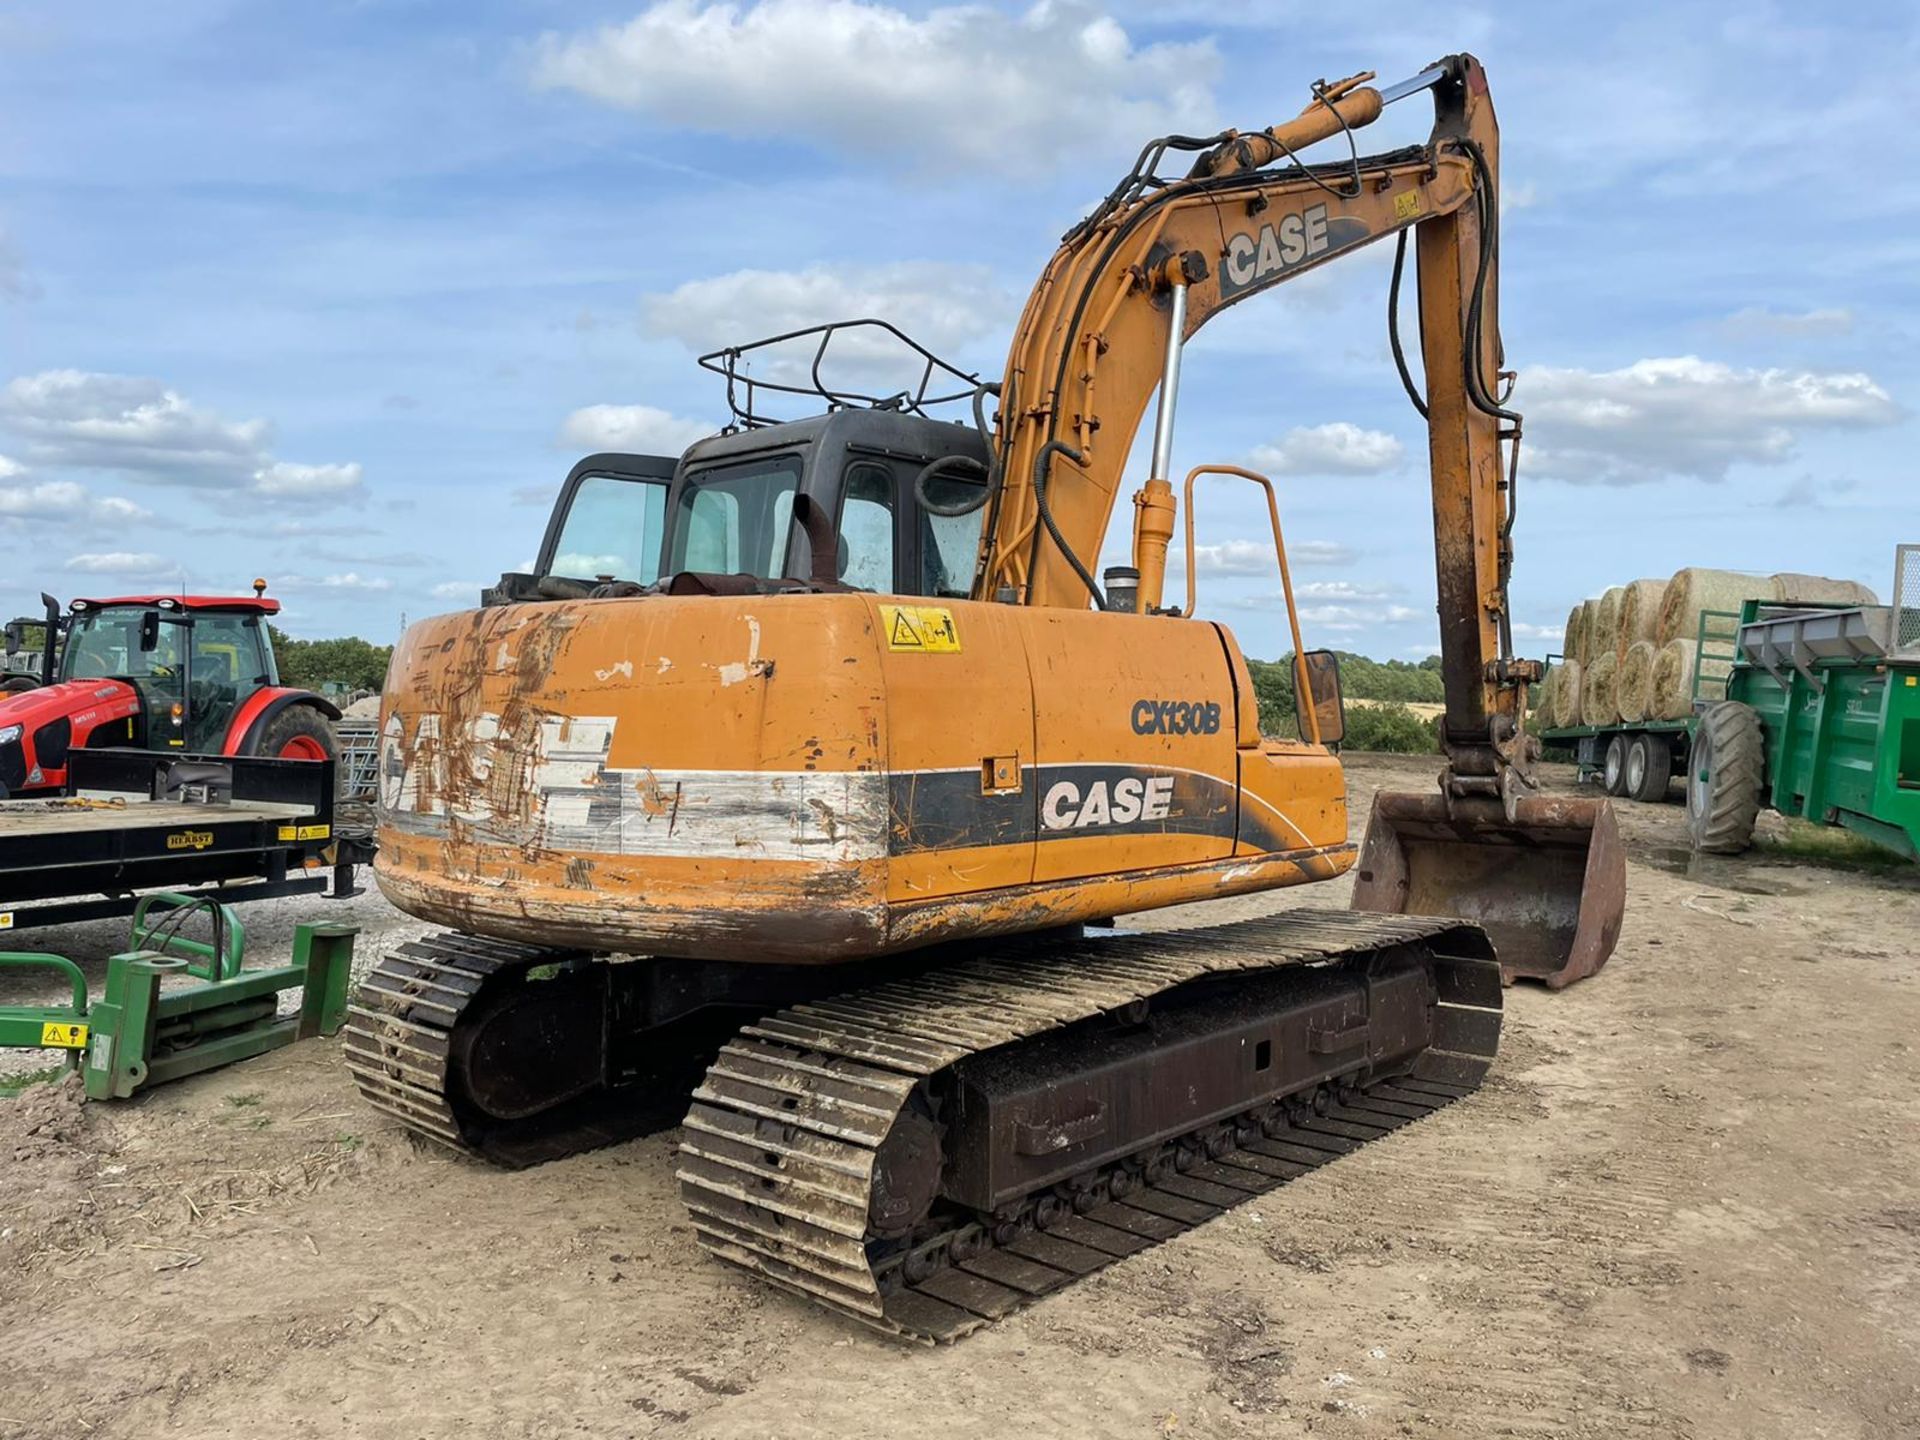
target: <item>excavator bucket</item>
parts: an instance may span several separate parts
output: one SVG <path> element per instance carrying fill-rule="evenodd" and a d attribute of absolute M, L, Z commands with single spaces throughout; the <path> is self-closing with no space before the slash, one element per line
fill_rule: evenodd
<path fill-rule="evenodd" d="M 1613 951 L 1621 929 L 1625 897 L 1624 855 L 1609 800 L 1538 795 L 1520 798 L 1512 819 L 1493 806 L 1481 817 L 1462 807 L 1450 810 L 1445 795 L 1385 792 L 1377 795 L 1358 860 L 1351 908 L 1379 912 L 1453 916 L 1479 924 L 1492 939 L 1505 983 L 1529 977 L 1557 990 L 1599 971 Z"/>

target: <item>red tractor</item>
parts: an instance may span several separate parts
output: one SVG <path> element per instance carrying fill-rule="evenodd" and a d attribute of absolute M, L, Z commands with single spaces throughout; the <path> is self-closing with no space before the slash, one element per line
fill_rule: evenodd
<path fill-rule="evenodd" d="M 65 784 L 68 754 L 76 748 L 128 747 L 185 753 L 329 760 L 338 755 L 332 722 L 341 718 L 338 709 L 316 693 L 280 686 L 266 619 L 281 609 L 256 581 L 254 597 L 146 596 L 73 600 L 63 621 L 50 601 L 39 684 L 21 690 L 16 675 L 0 698 L 0 798 L 58 793 Z M 9 626 L 9 650 L 18 649 L 14 626 Z"/>

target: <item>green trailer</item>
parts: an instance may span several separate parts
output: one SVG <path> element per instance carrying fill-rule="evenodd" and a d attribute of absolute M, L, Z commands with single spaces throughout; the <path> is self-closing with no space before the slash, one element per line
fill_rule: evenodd
<path fill-rule="evenodd" d="M 1920 544 L 1898 548 L 1891 604 L 1885 606 L 1815 607 L 1749 602 L 1743 607 L 1736 639 L 1737 657 L 1722 700 L 1707 706 L 1697 718 L 1687 773 L 1688 825 L 1695 850 L 1733 854 L 1748 847 L 1761 808 L 1852 831 L 1911 859 L 1920 859 Z"/>

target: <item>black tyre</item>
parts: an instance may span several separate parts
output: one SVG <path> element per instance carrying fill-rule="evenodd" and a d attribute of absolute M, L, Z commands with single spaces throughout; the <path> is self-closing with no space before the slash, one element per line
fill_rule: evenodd
<path fill-rule="evenodd" d="M 1618 797 L 1626 795 L 1626 780 L 1625 776 L 1628 744 L 1624 734 L 1615 734 L 1609 741 L 1604 756 L 1602 772 L 1603 786 L 1609 795 Z"/>
<path fill-rule="evenodd" d="M 1626 793 L 1634 800 L 1646 803 L 1657 803 L 1665 800 L 1672 773 L 1672 760 L 1669 742 L 1663 735 L 1642 732 L 1635 734 L 1628 746 L 1625 768 Z"/>
<path fill-rule="evenodd" d="M 1689 834 L 1695 851 L 1730 854 L 1748 849 L 1761 804 L 1765 764 L 1763 736 L 1758 716 L 1750 707 L 1738 701 L 1723 701 L 1710 706 L 1697 722 L 1688 774 L 1687 797 Z"/>
<path fill-rule="evenodd" d="M 12 694 L 23 693 L 38 688 L 40 684 L 39 680 L 31 676 L 23 675 L 12 675 L 0 682 L 0 693 Z"/>
<path fill-rule="evenodd" d="M 309 705 L 295 704 L 284 709 L 267 722 L 255 753 L 263 757 L 311 760 L 338 759 L 338 745 L 331 724 L 321 712 Z"/>

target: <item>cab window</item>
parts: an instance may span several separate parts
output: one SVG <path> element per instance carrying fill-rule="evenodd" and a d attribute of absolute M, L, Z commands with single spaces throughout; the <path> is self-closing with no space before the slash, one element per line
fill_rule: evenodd
<path fill-rule="evenodd" d="M 891 593 L 895 587 L 894 478 L 890 470 L 880 465 L 862 464 L 849 469 L 843 489 L 839 534 L 839 581 L 870 592 Z"/>
<path fill-rule="evenodd" d="M 742 573 L 768 580 L 784 573 L 792 515 L 793 498 L 802 470 L 797 456 L 775 456 L 695 472 L 687 477 L 676 507 L 669 549 L 671 572 Z"/>
<path fill-rule="evenodd" d="M 660 482 L 605 475 L 587 475 L 575 487 L 547 574 L 588 581 L 604 575 L 648 585 L 658 579 L 664 525 L 666 486 Z"/>
<path fill-rule="evenodd" d="M 919 593 L 933 597 L 964 598 L 971 592 L 986 511 L 984 505 L 968 514 L 948 517 L 920 509 L 921 571 Z M 984 483 L 937 475 L 927 482 L 928 497 L 948 507 L 979 496 Z"/>

